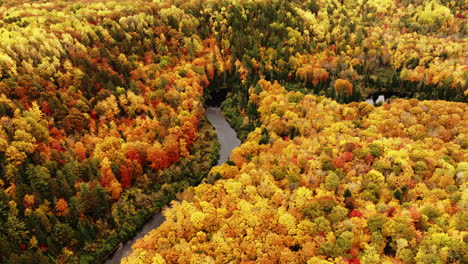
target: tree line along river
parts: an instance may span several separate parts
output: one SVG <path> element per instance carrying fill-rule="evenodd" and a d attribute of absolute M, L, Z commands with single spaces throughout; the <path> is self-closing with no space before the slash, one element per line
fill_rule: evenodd
<path fill-rule="evenodd" d="M 239 146 L 241 142 L 237 137 L 235 130 L 230 125 L 222 114 L 220 107 L 206 107 L 206 117 L 215 128 L 220 145 L 219 157 L 217 165 L 220 165 L 227 161 L 231 152 L 235 147 Z M 116 264 L 120 263 L 122 259 L 130 254 L 132 245 L 139 239 L 145 236 L 147 233 L 161 225 L 165 220 L 161 210 L 159 211 L 142 227 L 132 239 L 124 243 L 108 258 L 102 263 L 107 264 Z"/>

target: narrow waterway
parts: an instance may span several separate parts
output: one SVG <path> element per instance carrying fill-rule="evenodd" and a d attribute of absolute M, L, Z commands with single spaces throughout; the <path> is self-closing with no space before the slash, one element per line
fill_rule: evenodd
<path fill-rule="evenodd" d="M 116 264 L 120 263 L 123 258 L 129 255 L 132 249 L 132 245 L 139 239 L 143 238 L 147 233 L 156 228 L 162 223 L 163 223 L 165 219 L 161 212 L 158 212 L 142 227 L 132 239 L 124 243 L 106 260 L 102 263 L 109 264 Z"/>
<path fill-rule="evenodd" d="M 227 161 L 232 150 L 236 147 L 240 145 L 241 141 L 237 137 L 237 135 L 235 131 L 230 125 L 221 113 L 221 109 L 218 107 L 206 107 L 206 116 L 212 125 L 214 126 L 217 133 L 218 140 L 220 143 L 220 149 L 218 163 L 217 165 L 220 165 Z"/>
<path fill-rule="evenodd" d="M 237 137 L 236 133 L 234 130 L 223 116 L 219 107 L 206 107 L 206 117 L 214 127 L 217 133 L 217 136 L 220 143 L 220 156 L 218 160 L 218 165 L 220 165 L 228 160 L 229 155 L 234 148 L 240 145 L 241 141 Z M 122 259 L 130 254 L 132 245 L 139 239 L 145 236 L 150 231 L 158 227 L 165 219 L 161 212 L 158 212 L 138 231 L 135 237 L 125 243 L 119 248 L 106 260 L 102 263 L 109 264 L 116 264 L 120 263 Z"/>

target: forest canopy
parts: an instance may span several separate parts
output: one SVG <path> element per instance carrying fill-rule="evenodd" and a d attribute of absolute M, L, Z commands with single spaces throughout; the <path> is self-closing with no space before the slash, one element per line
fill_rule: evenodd
<path fill-rule="evenodd" d="M 245 143 L 233 152 L 229 163 L 212 169 L 208 178 L 223 178 L 188 190 L 184 194 L 185 200 L 166 210 L 167 222 L 139 243 L 126 263 L 259 262 L 273 260 L 285 263 L 372 263 L 398 261 L 405 263 L 462 263 L 467 261 L 466 190 L 467 157 L 468 31 L 466 3 L 462 0 L 403 1 L 271 0 L 209 0 L 205 1 L 159 0 L 81 0 L 0 1 L 0 263 L 96 263 L 134 233 L 144 221 L 188 186 L 198 184 L 216 162 L 217 148 L 215 134 L 204 117 L 204 104 L 214 91 L 225 89 L 229 93 L 222 106 L 226 116 Z M 376 107 L 360 101 L 382 92 L 408 97 Z"/>
<path fill-rule="evenodd" d="M 382 263 L 464 263 L 467 259 L 466 249 L 467 157 L 468 109 L 466 104 L 440 101 L 397 100 L 381 107 L 374 107 L 365 102 L 343 105 L 322 96 L 306 95 L 296 92 L 287 92 L 280 84 L 261 80 L 258 84 L 262 89 L 261 93 L 250 97 L 258 104 L 262 125 L 251 132 L 244 143 L 231 153 L 232 165 L 226 164 L 213 168 L 210 173 L 223 175 L 221 179 L 212 184 L 203 184 L 185 191 L 183 201 L 172 203 L 172 207 L 163 211 L 167 221 L 135 244 L 133 253 L 122 263 Z M 289 98 L 300 98 L 293 104 Z M 453 116 L 458 122 L 449 122 Z M 294 136 L 290 133 L 297 128 Z"/>

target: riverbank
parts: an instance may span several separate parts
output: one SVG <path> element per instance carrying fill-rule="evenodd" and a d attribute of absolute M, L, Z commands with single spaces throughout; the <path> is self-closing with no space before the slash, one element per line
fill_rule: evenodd
<path fill-rule="evenodd" d="M 212 165 L 215 164 L 214 158 L 216 155 L 217 162 L 217 166 L 227 161 L 232 149 L 240 145 L 241 141 L 237 137 L 236 133 L 229 124 L 221 113 L 221 109 L 216 107 L 208 107 L 206 110 L 206 118 L 205 122 L 210 124 L 203 126 L 205 129 L 209 128 L 216 131 L 218 142 L 217 146 L 212 153 Z M 156 228 L 163 223 L 165 219 L 160 208 L 159 211 L 153 215 L 131 239 L 124 243 L 119 247 L 106 259 L 101 263 L 110 264 L 115 264 L 120 263 L 122 259 L 130 253 L 132 249 L 132 245 L 139 239 L 145 236 L 150 231 Z M 201 128 L 200 133 L 207 133 L 207 131 Z M 208 174 L 209 168 L 204 174 L 203 178 Z M 196 168 L 192 168 L 192 172 L 196 173 Z M 195 150 L 197 147 L 197 143 L 194 148 Z M 202 145 L 204 142 L 200 142 Z"/>
<path fill-rule="evenodd" d="M 211 167 L 215 165 L 218 159 L 219 146 L 214 129 L 206 118 L 203 118 L 200 123 L 197 139 L 192 149 L 189 157 L 182 158 L 175 164 L 162 171 L 158 171 L 156 175 L 153 175 L 155 179 L 147 179 L 154 182 L 154 191 L 147 190 L 147 193 L 130 194 L 126 196 L 138 196 L 138 201 L 144 201 L 148 206 L 137 210 L 132 214 L 125 217 L 117 230 L 109 235 L 107 239 L 95 244 L 95 248 L 85 249 L 81 258 L 86 263 L 94 263 L 98 262 L 108 264 L 119 263 L 122 258 L 131 251 L 131 247 L 136 240 L 158 225 L 162 208 L 169 204 L 176 196 L 176 194 L 182 191 L 187 187 L 197 185 L 208 173 Z M 157 182 L 157 179 L 164 179 L 170 182 L 163 184 Z M 116 203 L 116 210 L 119 209 L 119 203 Z M 122 200 L 122 204 L 130 202 Z M 113 252 L 110 254 L 106 256 L 109 252 Z M 117 246 L 122 243 L 121 247 Z"/>

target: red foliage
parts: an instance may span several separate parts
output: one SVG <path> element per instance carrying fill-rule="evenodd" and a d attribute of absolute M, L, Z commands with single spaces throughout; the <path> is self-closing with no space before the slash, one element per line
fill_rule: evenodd
<path fill-rule="evenodd" d="M 15 94 L 18 99 L 22 101 L 22 100 L 26 100 L 27 102 L 28 96 L 28 87 L 21 86 L 17 86 L 14 91 Z"/>
<path fill-rule="evenodd" d="M 50 136 L 56 139 L 63 139 L 65 137 L 65 133 L 63 129 L 60 130 L 55 127 L 52 127 L 49 131 Z"/>
<path fill-rule="evenodd" d="M 120 180 L 121 186 L 125 188 L 130 187 L 133 177 L 133 169 L 134 168 L 130 167 L 134 165 L 130 165 L 130 166 L 122 164 L 120 167 L 119 173 L 120 175 Z"/>
<path fill-rule="evenodd" d="M 52 107 L 51 109 L 50 105 L 48 101 L 43 101 L 41 104 L 41 110 L 44 114 L 48 115 L 52 114 Z"/>
<path fill-rule="evenodd" d="M 101 173 L 100 184 L 104 187 L 110 187 L 112 186 L 112 182 L 117 181 L 114 174 L 111 169 L 112 168 L 106 167 L 102 168 L 101 169 Z"/>
<path fill-rule="evenodd" d="M 142 158 L 140 154 L 137 150 L 133 149 L 129 150 L 126 154 L 126 157 L 131 160 L 134 161 L 138 162 L 138 164 L 142 165 Z"/>
<path fill-rule="evenodd" d="M 344 164 L 344 161 L 340 158 L 334 158 L 332 161 L 335 167 L 338 168 L 342 168 Z"/>
<path fill-rule="evenodd" d="M 353 217 L 361 217 L 363 216 L 362 212 L 359 211 L 355 209 L 351 211 L 348 215 L 348 217 L 352 218 Z"/>
<path fill-rule="evenodd" d="M 356 258 L 352 258 L 348 259 L 345 259 L 349 262 L 347 263 L 354 264 L 360 264 L 360 260 Z"/>
<path fill-rule="evenodd" d="M 50 145 L 51 148 L 58 151 L 59 152 L 65 152 L 65 150 L 62 146 L 59 140 L 52 140 L 51 144 Z"/>
<path fill-rule="evenodd" d="M 31 107 L 30 103 L 26 101 L 24 101 L 22 102 L 25 109 L 25 110 L 29 110 Z M 26 100 L 25 98 L 24 100 Z"/>
<path fill-rule="evenodd" d="M 91 117 L 95 120 L 97 120 L 98 116 L 98 115 L 97 111 L 93 109 L 90 113 Z"/>
<path fill-rule="evenodd" d="M 341 159 L 345 162 L 349 162 L 353 160 L 354 156 L 354 154 L 350 152 L 345 152 L 341 155 Z"/>
<path fill-rule="evenodd" d="M 147 160 L 152 163 L 151 164 L 150 166 L 151 168 L 159 170 L 167 168 L 173 161 L 174 157 L 170 157 L 174 155 L 174 151 L 168 152 L 159 147 L 157 147 L 153 146 L 153 147 L 148 148 L 147 155 Z M 178 158 L 178 148 L 177 150 L 177 154 L 176 161 Z"/>
<path fill-rule="evenodd" d="M 153 107 L 157 107 L 160 102 L 161 101 L 155 100 L 150 100 L 150 102 Z"/>
<path fill-rule="evenodd" d="M 321 232 L 317 232 L 317 236 L 324 237 L 326 236 L 326 233 L 323 231 L 319 231 Z"/>
<path fill-rule="evenodd" d="M 373 159 L 374 159 L 372 155 L 367 155 L 365 158 L 365 160 L 368 166 L 369 165 L 372 163 Z"/>
<path fill-rule="evenodd" d="M 152 57 L 151 53 L 147 53 L 149 52 L 145 53 L 144 62 L 145 60 L 145 65 L 151 64 L 152 62 Z"/>
<path fill-rule="evenodd" d="M 389 217 L 393 217 L 394 214 L 396 210 L 394 207 L 392 207 L 388 210 L 387 215 Z"/>
<path fill-rule="evenodd" d="M 359 246 L 355 246 L 357 245 L 353 246 L 351 250 L 349 250 L 350 252 L 349 251 L 350 255 L 354 258 L 358 258 L 357 257 L 359 254 L 360 250 Z"/>
<path fill-rule="evenodd" d="M 293 156 L 291 160 L 292 162 L 293 163 L 297 165 L 298 164 L 297 160 L 297 156 Z"/>

